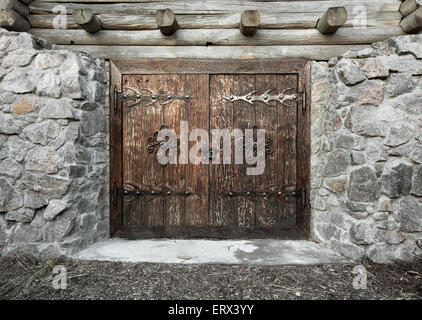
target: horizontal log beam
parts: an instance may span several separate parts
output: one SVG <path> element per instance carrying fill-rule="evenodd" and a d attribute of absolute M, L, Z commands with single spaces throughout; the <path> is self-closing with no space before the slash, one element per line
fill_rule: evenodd
<path fill-rule="evenodd" d="M 127 46 L 131 45 L 154 46 L 194 46 L 215 45 L 219 46 L 254 45 L 264 46 L 271 45 L 299 45 L 342 44 L 368 44 L 379 41 L 388 39 L 392 37 L 405 34 L 400 27 L 392 27 L 390 28 L 375 28 L 359 29 L 355 28 L 341 29 L 335 34 L 329 37 L 321 34 L 316 29 L 296 30 L 261 30 L 255 37 L 249 38 L 245 37 L 235 29 L 228 29 L 223 32 L 219 29 L 189 30 L 179 30 L 174 37 L 169 37 L 163 36 L 159 30 L 129 31 L 102 30 L 95 34 L 89 34 L 80 30 L 38 29 L 31 29 L 30 32 L 35 35 L 56 44 L 107 45 L 116 45 Z"/>
<path fill-rule="evenodd" d="M 29 30 L 30 29 L 30 25 L 28 21 L 23 17 L 14 11 L 10 9 L 4 9 L 0 11 L 0 27 L 2 27 L 10 31 L 14 31 L 25 32 Z"/>
<path fill-rule="evenodd" d="M 105 3 L 66 3 L 67 13 L 71 14 L 72 10 L 77 9 L 89 8 L 93 10 L 94 14 L 107 14 L 116 13 L 136 15 L 139 14 L 155 14 L 156 10 L 170 8 L 176 15 L 181 14 L 205 14 L 240 13 L 245 10 L 258 10 L 262 13 L 288 13 L 297 12 L 306 13 L 315 12 L 324 13 L 328 8 L 338 6 L 344 6 L 351 13 L 356 6 L 364 6 L 368 12 L 376 12 L 399 11 L 400 2 L 396 0 L 380 0 L 376 1 L 370 0 L 354 1 L 346 0 L 330 1 L 308 1 L 256 2 L 234 1 L 226 2 L 223 6 L 221 1 L 208 1 L 204 2 L 200 1 L 172 2 L 136 3 L 113 3 L 109 4 Z M 54 8 L 61 3 L 33 1 L 29 6 L 30 12 L 34 14 L 45 13 L 52 13 Z"/>
<path fill-rule="evenodd" d="M 347 10 L 343 7 L 332 7 L 327 10 L 324 14 L 318 21 L 316 27 L 322 34 L 331 34 L 335 33 L 338 29 L 344 25 L 347 20 Z"/>
<path fill-rule="evenodd" d="M 80 9 L 78 10 L 74 10 L 72 13 L 73 20 L 82 28 L 88 32 L 90 33 L 94 33 L 98 32 L 101 28 L 101 22 L 99 18 L 95 15 L 93 13 L 91 9 Z"/>
<path fill-rule="evenodd" d="M 117 1 L 115 0 L 72 0 L 72 2 L 77 3 L 83 3 L 87 2 L 96 3 L 114 3 Z M 130 3 L 142 3 L 161 2 L 171 2 L 168 0 L 125 0 L 125 2 Z M 284 0 L 249 0 L 246 2 L 279 2 Z M 44 2 L 55 2 L 60 3 L 69 2 L 69 0 L 39 0 L 37 1 Z M 175 2 L 179 1 L 180 2 L 199 1 L 197 0 L 172 0 Z M 227 0 L 212 0 L 215 2 L 227 2 Z M 325 0 L 310 0 L 313 1 L 327 1 Z M 360 0 L 348 0 L 351 1 L 362 1 Z M 299 1 L 297 0 L 289 0 L 292 1 Z"/>
<path fill-rule="evenodd" d="M 25 17 L 29 15 L 29 10 L 27 6 L 23 3 L 17 0 L 1 0 L 0 3 L 0 10 L 8 9 L 12 9 L 13 10 L 22 16 Z"/>
<path fill-rule="evenodd" d="M 262 47 L 252 46 L 226 46 L 222 47 L 186 46 L 170 47 L 156 46 L 152 47 L 138 46 L 102 46 L 80 45 L 58 45 L 57 49 L 69 49 L 82 51 L 99 58 L 112 59 L 166 58 L 214 59 L 251 59 L 274 58 L 302 58 L 314 60 L 327 61 L 332 58 L 340 55 L 350 50 L 360 50 L 371 47 L 369 45 L 323 45 L 279 46 L 266 46 Z"/>
<path fill-rule="evenodd" d="M 401 20 L 403 21 L 400 22 L 400 26 L 404 32 L 409 33 L 417 33 L 421 31 L 422 31 L 422 7 L 416 10 L 416 11 Z"/>
<path fill-rule="evenodd" d="M 403 17 L 405 17 L 412 13 L 422 5 L 422 0 L 406 0 L 402 2 L 402 3 L 399 10 Z"/>
<path fill-rule="evenodd" d="M 156 22 L 158 27 L 162 34 L 169 36 L 176 32 L 178 27 L 178 24 L 175 16 L 171 9 L 166 8 L 168 9 L 165 9 L 157 10 L 156 15 Z"/>
<path fill-rule="evenodd" d="M 242 34 L 246 36 L 251 36 L 255 35 L 260 24 L 260 15 L 259 11 L 255 10 L 246 10 L 242 12 L 239 25 L 239 28 Z"/>
<path fill-rule="evenodd" d="M 320 18 L 321 13 L 262 13 L 259 29 L 311 29 L 315 28 L 315 21 Z M 205 15 L 181 15 L 177 17 L 178 25 L 180 29 L 234 29 L 238 27 L 240 14 L 234 13 L 225 13 L 227 14 Z M 99 14 L 98 16 L 102 24 L 102 29 L 107 30 L 156 30 L 157 27 L 155 15 L 137 15 L 115 14 Z M 369 12 L 367 15 L 367 27 L 383 27 L 398 26 L 402 15 L 398 12 Z M 47 14 L 43 15 L 30 15 L 28 18 L 33 28 L 52 29 L 54 20 L 58 16 L 55 14 Z M 80 29 L 80 26 L 74 22 L 71 15 L 67 15 L 67 29 Z M 349 20 L 344 24 L 343 28 L 353 27 L 353 21 Z"/>

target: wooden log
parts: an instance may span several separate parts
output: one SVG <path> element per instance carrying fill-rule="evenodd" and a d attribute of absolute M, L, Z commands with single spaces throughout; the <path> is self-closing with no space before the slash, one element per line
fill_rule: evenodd
<path fill-rule="evenodd" d="M 12 9 L 13 10 L 19 14 L 24 17 L 27 17 L 29 14 L 29 10 L 27 6 L 21 2 L 17 0 L 1 0 L 0 3 L 0 10 L 8 9 Z"/>
<path fill-rule="evenodd" d="M 165 8 L 167 9 L 163 9 L 157 10 L 156 15 L 156 22 L 161 33 L 167 36 L 169 36 L 176 32 L 177 28 L 178 28 L 178 24 L 174 14 L 171 9 Z"/>
<path fill-rule="evenodd" d="M 77 9 L 79 10 L 74 10 L 72 13 L 73 20 L 81 27 L 90 33 L 94 33 L 98 32 L 101 28 L 101 22 L 99 18 L 95 15 L 93 13 L 91 9 Z"/>
<path fill-rule="evenodd" d="M 369 45 L 332 45 L 268 46 L 263 47 L 255 46 L 226 46 L 216 47 L 194 46 L 178 46 L 174 47 L 162 46 L 147 47 L 143 46 L 106 46 L 84 45 L 58 45 L 58 49 L 67 49 L 83 51 L 99 58 L 114 59 L 132 59 L 171 58 L 206 59 L 239 59 L 288 58 L 302 58 L 321 61 L 327 61 L 344 53 L 351 50 L 360 50 L 371 47 Z"/>
<path fill-rule="evenodd" d="M 259 11 L 255 10 L 246 10 L 242 12 L 240 21 L 239 26 L 239 28 L 242 34 L 246 36 L 251 36 L 255 35 L 259 26 L 260 22 L 260 15 Z"/>
<path fill-rule="evenodd" d="M 33 0 L 18 0 L 20 1 L 26 5 L 28 6 Z"/>
<path fill-rule="evenodd" d="M 402 16 L 405 17 L 417 10 L 422 4 L 422 0 L 407 0 L 403 2 L 402 2 L 400 6 L 400 10 L 399 10 Z"/>
<path fill-rule="evenodd" d="M 417 33 L 421 31 L 422 31 L 422 7 L 421 7 L 415 11 L 411 14 L 406 17 L 400 22 L 400 26 L 404 32 L 409 33 Z"/>
<path fill-rule="evenodd" d="M 260 29 L 311 29 L 315 28 L 315 21 L 322 15 L 318 13 L 262 13 L 261 18 Z M 181 15 L 177 17 L 178 25 L 180 29 L 234 29 L 238 27 L 239 14 L 233 13 L 226 13 L 215 15 Z M 107 30 L 157 30 L 155 15 L 99 14 L 98 16 L 101 21 L 102 29 Z M 367 27 L 385 27 L 398 26 L 402 15 L 398 12 L 369 12 L 367 15 Z M 33 28 L 49 29 L 53 29 L 53 22 L 56 16 L 52 14 L 44 15 L 31 15 L 27 18 Z M 71 15 L 67 15 L 67 29 L 80 29 L 79 25 L 75 23 Z M 353 27 L 353 21 L 349 19 L 342 28 L 348 28 Z"/>
<path fill-rule="evenodd" d="M 28 21 L 23 17 L 14 11 L 10 9 L 4 9 L 0 11 L 0 26 L 10 31 L 14 31 L 25 32 L 29 30 L 30 29 L 30 25 Z"/>
<path fill-rule="evenodd" d="M 364 6 L 368 12 L 398 12 L 400 4 L 398 0 L 381 0 L 375 1 L 371 0 L 353 1 L 348 0 L 312 1 L 298 1 L 262 2 L 240 1 L 229 1 L 223 4 L 219 1 L 212 1 L 160 2 L 144 3 L 140 4 L 134 3 L 112 3 L 108 4 L 102 3 L 66 3 L 67 11 L 69 15 L 75 9 L 91 8 L 95 14 L 108 14 L 115 13 L 135 15 L 142 14 L 155 14 L 157 10 L 171 7 L 174 14 L 204 14 L 239 13 L 245 10 L 259 10 L 262 14 L 263 12 L 280 13 L 310 13 L 315 12 L 324 13 L 328 8 L 338 6 L 343 6 L 351 13 L 356 6 Z M 61 3 L 34 1 L 29 6 L 31 14 L 38 14 L 53 13 L 53 9 Z"/>
<path fill-rule="evenodd" d="M 31 29 L 30 32 L 39 37 L 48 40 L 52 43 L 59 44 L 108 45 L 117 45 L 128 46 L 132 45 L 153 46 L 202 46 L 206 45 L 229 46 L 259 45 L 263 46 L 274 45 L 302 45 L 325 44 L 367 44 L 388 39 L 392 37 L 405 34 L 400 27 L 393 27 L 389 28 L 368 28 L 364 30 L 355 28 L 341 29 L 335 34 L 329 37 L 322 35 L 317 29 L 293 30 L 262 30 L 253 37 L 246 37 L 239 33 L 237 29 L 228 29 L 223 32 L 219 29 L 184 29 L 178 30 L 177 37 L 169 37 L 163 36 L 159 30 L 128 31 L 104 30 L 94 35 L 89 34 L 80 30 L 38 29 Z"/>
<path fill-rule="evenodd" d="M 316 28 L 323 34 L 334 34 L 338 29 L 344 25 L 347 20 L 347 10 L 343 7 L 332 7 L 327 10 L 324 14 L 317 22 Z"/>
<path fill-rule="evenodd" d="M 141 3 L 160 2 L 169 2 L 169 0 L 130 0 L 126 0 L 123 2 L 132 3 Z M 82 2 L 101 3 L 114 3 L 117 1 L 115 0 L 73 0 L 73 2 Z M 46 2 L 66 3 L 70 0 L 39 0 L 37 1 Z M 248 2 L 280 2 L 280 0 L 248 0 Z M 199 0 L 170 0 L 171 1 L 178 2 L 182 2 L 197 1 Z M 227 2 L 227 0 L 212 0 L 215 2 Z M 310 1 L 327 1 L 325 0 L 307 0 Z M 359 0 L 348 0 L 351 1 L 361 1 Z M 299 1 L 297 0 L 289 0 L 292 1 Z"/>

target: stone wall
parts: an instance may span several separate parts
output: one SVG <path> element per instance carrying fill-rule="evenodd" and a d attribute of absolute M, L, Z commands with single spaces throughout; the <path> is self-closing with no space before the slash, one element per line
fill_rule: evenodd
<path fill-rule="evenodd" d="M 353 258 L 367 256 L 377 262 L 387 262 L 398 259 L 410 260 L 422 253 L 422 35 L 400 37 L 374 44 L 372 49 L 347 53 L 328 62 L 312 62 L 312 90 L 311 225 L 313 240 L 325 243 L 338 252 Z M 109 235 L 108 180 L 108 64 L 103 60 L 95 59 L 83 53 L 54 49 L 46 42 L 24 33 L 14 33 L 0 30 L 0 253 L 24 252 L 36 255 L 68 255 Z"/>
<path fill-rule="evenodd" d="M 68 254 L 109 235 L 108 180 L 108 64 L 103 60 L 95 59 L 83 53 L 60 50 L 52 50 L 49 44 L 28 34 L 8 32 L 0 28 L 0 253 L 23 252 L 36 255 L 55 255 Z"/>
<path fill-rule="evenodd" d="M 377 262 L 387 262 L 395 260 L 411 260 L 422 252 L 422 34 L 400 37 L 374 44 L 371 49 L 347 53 L 328 62 L 312 62 L 312 139 L 311 180 L 312 230 L 314 239 L 328 244 L 334 249 L 349 257 L 358 258 L 365 256 Z"/>

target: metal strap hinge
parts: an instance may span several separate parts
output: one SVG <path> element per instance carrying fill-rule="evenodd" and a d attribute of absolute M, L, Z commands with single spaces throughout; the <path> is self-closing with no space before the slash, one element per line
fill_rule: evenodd
<path fill-rule="evenodd" d="M 266 105 L 274 107 L 274 105 L 271 105 L 270 102 L 277 102 L 289 108 L 291 102 L 297 102 L 298 98 L 298 93 L 287 94 L 288 91 L 294 90 L 294 88 L 288 88 L 279 93 L 274 91 L 277 89 L 270 89 L 261 94 L 257 94 L 258 90 L 254 90 L 244 95 L 230 95 L 223 98 L 225 100 L 230 102 L 241 101 L 247 102 L 248 104 L 253 105 L 257 102 L 261 102 Z M 273 94 L 270 93 L 273 92 Z"/>
<path fill-rule="evenodd" d="M 195 98 L 187 93 L 182 95 L 173 93 L 163 93 L 163 89 L 158 93 L 157 93 L 150 89 L 146 88 L 140 88 L 139 90 L 131 87 L 126 88 L 134 93 L 130 94 L 125 92 L 117 92 L 116 100 L 120 102 L 133 101 L 133 103 L 124 107 L 131 107 L 139 105 L 142 101 L 147 103 L 142 107 L 147 107 L 156 103 L 156 102 L 160 102 L 161 106 L 167 105 L 177 100 L 183 101 L 187 102 Z"/>
<path fill-rule="evenodd" d="M 306 208 L 307 198 L 307 194 L 305 186 L 304 188 L 303 186 L 301 190 L 302 196 L 302 204 L 303 208 Z"/>
<path fill-rule="evenodd" d="M 120 102 L 118 98 L 120 93 L 122 93 L 118 91 L 117 86 L 114 86 L 114 92 L 113 90 L 114 100 L 114 113 L 117 114 L 118 112 L 118 103 Z"/>
<path fill-rule="evenodd" d="M 122 196 L 123 188 L 117 186 L 116 182 L 113 187 L 113 205 L 114 209 L 117 209 L 118 205 L 118 198 L 121 198 Z"/>

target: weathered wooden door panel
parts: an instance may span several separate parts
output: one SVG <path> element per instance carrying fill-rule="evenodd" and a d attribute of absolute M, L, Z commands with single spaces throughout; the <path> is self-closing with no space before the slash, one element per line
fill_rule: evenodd
<path fill-rule="evenodd" d="M 209 237 L 228 238 L 273 237 L 294 239 L 301 238 L 308 232 L 309 144 L 309 101 L 305 98 L 308 92 L 309 70 L 307 61 L 259 61 L 219 62 L 214 65 L 207 61 L 178 61 L 174 64 L 166 60 L 152 60 L 150 64 L 131 62 L 129 68 L 120 75 L 115 71 L 112 75 L 112 82 L 116 84 L 116 91 L 112 93 L 113 113 L 111 127 L 111 152 L 120 150 L 121 155 L 113 154 L 112 181 L 112 234 L 133 238 L 164 237 Z M 178 140 L 178 163 L 163 165 L 159 163 L 156 152 L 160 146 L 154 133 L 163 128 L 172 129 L 180 140 L 184 134 L 188 135 L 195 129 L 204 129 L 208 134 L 210 155 L 201 153 L 206 149 L 196 150 L 196 141 L 188 141 L 186 151 Z M 244 133 L 246 129 L 253 129 L 255 140 L 257 129 L 265 129 L 265 170 L 260 175 L 248 175 L 246 169 L 255 166 L 245 163 L 245 149 L 242 156 L 243 163 L 236 163 L 235 145 L 248 143 Z M 257 97 L 271 89 L 270 95 L 296 94 L 298 99 L 284 104 L 279 101 L 255 101 L 251 103 L 240 98 L 230 102 L 229 96 L 243 96 L 251 92 Z M 223 163 L 222 136 L 216 141 L 212 141 L 213 129 L 226 129 L 232 134 L 237 130 L 243 134 L 231 136 L 231 154 L 229 163 Z M 180 163 L 182 153 L 189 160 L 189 152 L 209 158 L 211 163 Z M 181 121 L 188 123 L 187 132 L 181 132 Z M 286 186 L 290 186 L 289 197 L 283 197 Z M 164 100 L 169 95 L 178 95 L 177 99 Z M 222 163 L 214 163 L 218 152 Z M 183 63 L 190 72 L 183 72 Z M 128 99 L 122 98 L 125 94 L 132 94 Z M 149 99 L 138 99 L 149 94 Z M 184 99 L 188 95 L 192 98 Z"/>
<path fill-rule="evenodd" d="M 256 176 L 256 186 L 261 189 L 266 189 L 277 190 L 282 186 L 286 184 L 284 180 L 284 173 L 278 169 L 280 164 L 296 159 L 294 154 L 286 154 L 283 128 L 285 124 L 291 121 L 292 125 L 295 125 L 294 119 L 286 119 L 284 113 L 296 113 L 296 108 L 295 104 L 288 107 L 284 106 L 279 106 L 277 102 L 271 101 L 268 106 L 262 103 L 257 104 L 256 109 L 256 122 L 258 127 L 262 128 L 266 128 L 268 137 L 272 140 L 272 154 L 266 155 L 266 165 L 264 173 L 260 176 Z M 288 202 L 282 204 L 276 199 L 265 199 L 259 198 L 257 201 L 257 225 L 291 225 L 283 220 L 282 211 L 295 217 L 295 207 Z M 271 74 L 269 75 L 257 75 L 255 83 L 256 90 L 261 93 L 264 92 L 270 88 L 274 88 L 276 92 L 281 92 L 287 88 L 291 88 L 294 93 L 297 88 L 296 84 L 288 83 L 290 79 L 296 77 L 293 75 L 279 75 Z M 290 183 L 295 185 L 295 180 Z"/>
<path fill-rule="evenodd" d="M 209 165 L 202 164 L 186 165 L 186 189 L 193 193 L 185 199 L 185 216 L 184 225 L 210 225 L 209 208 Z M 188 114 L 188 123 L 195 128 L 200 128 L 208 130 L 209 126 L 209 114 L 208 110 L 209 100 L 209 75 L 205 74 L 199 75 L 186 75 L 186 91 L 195 93 L 195 99 L 192 99 L 189 104 L 190 108 Z M 189 141 L 189 151 L 195 145 L 195 141 Z M 200 151 L 197 155 L 203 155 Z"/>
<path fill-rule="evenodd" d="M 277 116 L 278 120 L 278 147 L 279 157 L 277 163 L 278 186 L 291 185 L 297 185 L 297 164 L 299 160 L 297 152 L 297 147 L 301 142 L 301 137 L 297 129 L 298 115 L 303 115 L 298 103 L 295 107 L 280 108 Z M 296 212 L 297 208 L 295 203 L 287 203 L 278 206 L 278 223 L 282 225 L 297 225 L 296 220 L 297 213 Z M 293 88 L 294 90 L 298 90 L 298 75 L 287 75 L 279 82 L 277 89 L 281 91 L 285 88 Z"/>
<path fill-rule="evenodd" d="M 124 76 L 123 89 L 128 92 L 133 89 L 141 93 L 147 90 L 158 93 L 185 93 L 190 89 L 198 92 L 192 101 L 175 100 L 169 104 L 151 103 L 147 100 L 133 107 L 128 107 L 134 102 L 129 100 L 123 104 L 123 184 L 128 187 L 133 186 L 141 190 L 149 190 L 151 194 L 140 197 L 126 197 L 123 202 L 124 206 L 123 213 L 125 225 L 147 225 L 151 226 L 168 225 L 204 225 L 208 219 L 208 169 L 203 165 L 194 166 L 182 164 L 171 164 L 163 166 L 156 160 L 157 145 L 151 153 L 148 149 L 151 139 L 155 139 L 154 133 L 164 127 L 173 130 L 180 137 L 180 121 L 188 121 L 194 126 L 200 126 L 208 125 L 208 114 L 207 110 L 208 100 L 208 75 L 170 75 L 132 75 Z M 182 194 L 187 190 L 193 194 L 187 197 Z"/>
<path fill-rule="evenodd" d="M 254 176 L 246 174 L 247 164 L 239 165 L 234 164 L 234 150 L 232 150 L 232 165 L 211 165 L 211 216 L 215 226 L 273 226 L 277 225 L 290 226 L 296 225 L 296 205 L 295 201 L 282 203 L 276 198 L 257 197 L 253 201 L 244 197 L 229 198 L 225 196 L 229 191 L 240 192 L 249 190 L 276 191 L 286 185 L 295 185 L 297 156 L 296 147 L 297 121 L 297 103 L 287 106 L 279 106 L 276 101 L 271 101 L 268 105 L 261 102 L 255 105 L 251 105 L 244 101 L 224 102 L 224 97 L 231 95 L 243 95 L 255 90 L 261 94 L 270 88 L 278 92 L 282 92 L 287 89 L 297 92 L 297 76 L 275 74 L 259 75 L 212 75 L 210 83 L 210 93 L 211 97 L 210 110 L 210 128 L 219 128 L 242 129 L 265 128 L 267 138 L 271 142 L 270 153 L 266 155 L 264 174 Z"/>
<path fill-rule="evenodd" d="M 234 216 L 236 199 L 224 197 L 224 193 L 231 188 L 234 181 L 234 166 L 232 163 L 228 164 L 223 163 L 219 165 L 210 164 L 210 221 L 212 226 L 234 226 Z M 222 129 L 226 128 L 232 131 L 233 127 L 233 108 L 226 106 L 223 102 L 225 97 L 231 94 L 230 90 L 233 86 L 234 82 L 234 75 L 210 75 L 210 121 L 209 129 Z M 211 139 L 211 148 L 216 149 L 215 143 Z M 220 158 L 222 158 L 223 152 L 219 151 Z M 220 144 L 220 141 L 215 142 Z"/>
<path fill-rule="evenodd" d="M 184 101 L 176 100 L 170 104 L 161 106 L 157 104 L 151 107 L 162 109 L 162 125 L 175 131 L 178 136 L 180 135 L 180 122 L 188 120 L 188 114 L 191 110 L 191 104 Z M 187 166 L 182 164 L 170 164 L 162 167 L 163 175 L 163 179 L 162 184 L 165 190 L 167 189 L 173 192 L 178 192 L 186 190 L 186 172 Z M 181 195 L 167 197 L 164 201 L 160 199 L 162 203 L 164 212 L 164 225 L 183 225 L 185 222 L 185 198 Z M 155 92 L 159 92 L 160 89 L 164 93 L 183 93 L 187 91 L 186 75 L 174 74 L 170 75 L 162 75 L 166 80 L 159 87 L 151 88 Z M 149 154 L 151 161 L 157 162 L 153 154 Z M 157 126 L 155 130 L 161 129 Z"/>
<path fill-rule="evenodd" d="M 159 129 L 163 121 L 163 109 L 159 107 L 143 107 L 148 102 L 142 102 L 137 108 L 129 108 L 131 101 L 123 103 L 123 185 L 127 186 L 131 185 L 139 187 L 141 189 L 149 189 L 156 190 L 162 185 L 163 179 L 163 170 L 161 165 L 150 156 L 146 149 L 148 138 L 153 136 L 153 132 Z M 146 201 L 140 197 L 123 198 L 123 217 L 127 219 L 127 225 L 145 224 L 146 225 L 163 225 L 163 208 L 161 196 L 152 196 Z M 123 76 L 123 88 L 124 92 L 130 92 L 129 88 L 142 89 L 145 85 L 154 88 L 160 88 L 166 79 L 162 76 L 145 75 L 141 76 Z"/>
<path fill-rule="evenodd" d="M 244 129 L 252 129 L 256 122 L 256 116 L 255 107 L 241 101 L 232 103 L 232 105 L 225 103 L 224 107 L 232 109 L 233 119 L 233 128 L 241 129 L 244 133 Z M 256 226 L 256 204 L 255 202 L 243 197 L 237 197 L 235 204 L 235 210 L 233 211 L 234 219 L 234 226 L 245 227 Z M 254 187 L 256 178 L 251 175 L 246 175 L 247 163 L 241 165 L 237 164 L 232 165 L 234 173 L 232 179 L 233 179 L 232 188 L 236 190 L 241 190 L 247 187 Z M 255 82 L 255 75 L 233 75 L 234 81 L 229 88 L 230 94 L 241 94 L 239 90 L 244 91 L 244 93 L 250 92 L 256 89 Z M 233 156 L 232 163 L 234 163 L 234 149 L 231 156 Z M 226 195 L 228 190 L 225 190 Z"/>

